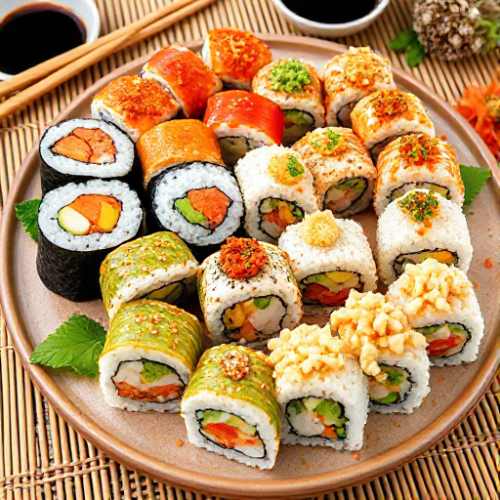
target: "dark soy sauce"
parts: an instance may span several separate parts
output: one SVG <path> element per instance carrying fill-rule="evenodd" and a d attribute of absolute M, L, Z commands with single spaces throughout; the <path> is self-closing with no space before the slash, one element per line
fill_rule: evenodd
<path fill-rule="evenodd" d="M 46 2 L 28 5 L 14 11 L 4 18 L 0 25 L 0 71 L 9 74 L 17 74 L 25 70 L 82 44 L 86 41 L 86 29 L 82 21 L 70 10 L 63 5 Z"/>
<path fill-rule="evenodd" d="M 299 16 L 317 22 L 327 24 L 337 24 L 350 22 L 361 18 L 367 15 L 376 7 L 378 0 L 283 0 L 284 5 Z"/>

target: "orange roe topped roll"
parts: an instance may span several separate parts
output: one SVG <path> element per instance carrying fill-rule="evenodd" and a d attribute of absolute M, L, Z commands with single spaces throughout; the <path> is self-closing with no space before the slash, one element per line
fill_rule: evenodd
<path fill-rule="evenodd" d="M 227 239 L 227 243 L 221 247 L 220 262 L 221 267 L 228 277 L 232 279 L 243 279 L 250 278 L 257 275 L 264 264 L 266 264 L 269 260 L 266 253 L 257 240 L 248 238 L 238 238 L 232 237 Z"/>

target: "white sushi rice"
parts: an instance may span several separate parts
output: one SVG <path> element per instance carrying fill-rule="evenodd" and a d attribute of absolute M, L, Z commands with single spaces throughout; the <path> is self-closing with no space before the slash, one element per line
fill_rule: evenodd
<path fill-rule="evenodd" d="M 274 140 L 263 131 L 244 125 L 240 125 L 235 127 L 223 122 L 216 126 L 210 123 L 210 127 L 213 131 L 218 139 L 219 140 L 228 137 L 243 137 L 247 139 L 251 150 L 265 146 L 270 146 L 275 144 Z"/>
<path fill-rule="evenodd" d="M 71 183 L 48 192 L 43 198 L 39 209 L 38 220 L 39 229 L 48 240 L 58 247 L 68 250 L 83 252 L 92 252 L 98 250 L 112 248 L 134 237 L 139 231 L 143 218 L 143 212 L 138 195 L 125 183 L 115 180 L 110 181 L 98 180 L 93 180 L 83 183 Z M 110 196 L 121 202 L 122 206 L 121 213 L 115 228 L 110 233 L 97 233 L 85 235 L 74 235 L 62 228 L 58 221 L 58 214 L 61 209 L 71 203 L 78 197 L 87 194 L 96 194 Z"/>

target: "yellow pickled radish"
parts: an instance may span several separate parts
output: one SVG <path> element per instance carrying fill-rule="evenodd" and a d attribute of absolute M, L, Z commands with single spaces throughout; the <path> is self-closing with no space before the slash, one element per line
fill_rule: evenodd
<path fill-rule="evenodd" d="M 101 210 L 97 225 L 104 232 L 111 232 L 115 227 L 119 217 L 120 211 L 119 209 L 117 210 L 111 205 L 105 202 L 101 202 Z"/>
<path fill-rule="evenodd" d="M 85 217 L 72 208 L 68 206 L 61 208 L 58 214 L 58 221 L 61 227 L 72 234 L 77 235 L 85 235 L 89 233 L 91 226 L 90 221 Z"/>

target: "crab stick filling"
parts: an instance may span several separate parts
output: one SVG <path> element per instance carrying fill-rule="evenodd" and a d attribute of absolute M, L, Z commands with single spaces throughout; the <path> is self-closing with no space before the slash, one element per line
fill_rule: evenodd
<path fill-rule="evenodd" d="M 425 336 L 427 344 L 427 351 L 429 356 L 448 357 L 452 356 L 461 352 L 470 338 L 470 333 L 464 325 L 457 323 L 447 323 L 419 328 L 415 329 Z"/>
<path fill-rule="evenodd" d="M 304 211 L 295 202 L 287 201 L 275 198 L 265 198 L 260 205 L 261 222 L 260 224 L 261 230 L 272 238 L 278 239 L 287 226 L 301 222 L 304 217 Z"/>
<path fill-rule="evenodd" d="M 344 305 L 349 295 L 351 289 L 361 291 L 363 287 L 360 277 L 357 273 L 345 271 L 332 271 L 330 272 L 320 273 L 311 275 L 303 279 L 300 284 L 304 304 L 339 307 Z"/>
<path fill-rule="evenodd" d="M 374 377 L 369 377 L 369 396 L 371 401 L 376 404 L 385 405 L 398 404 L 406 400 L 411 388 L 412 384 L 409 372 L 405 368 L 383 364 L 379 367 L 387 376 L 384 381 L 380 382 Z"/>
<path fill-rule="evenodd" d="M 408 264 L 419 264 L 428 259 L 434 259 L 441 263 L 449 266 L 457 264 L 458 260 L 457 254 L 445 249 L 437 249 L 433 250 L 423 250 L 419 252 L 399 255 L 394 261 L 393 267 L 397 276 L 401 275 L 404 271 L 404 267 Z"/>

